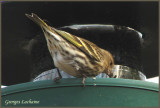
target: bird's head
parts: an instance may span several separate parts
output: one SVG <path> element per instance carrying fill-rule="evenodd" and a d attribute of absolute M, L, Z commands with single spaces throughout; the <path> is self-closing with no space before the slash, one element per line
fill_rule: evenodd
<path fill-rule="evenodd" d="M 103 50 L 104 54 L 104 63 L 106 66 L 105 65 L 106 69 L 105 71 L 106 73 L 109 77 L 113 77 L 112 68 L 113 70 L 114 64 L 114 59 L 111 53 L 105 50 Z"/>

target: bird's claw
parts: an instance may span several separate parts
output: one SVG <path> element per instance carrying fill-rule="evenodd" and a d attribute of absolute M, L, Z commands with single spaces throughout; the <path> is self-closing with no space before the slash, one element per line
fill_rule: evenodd
<path fill-rule="evenodd" d="M 56 77 L 55 79 L 54 77 L 54 82 L 58 82 L 61 78 L 60 77 Z"/>
<path fill-rule="evenodd" d="M 82 80 L 83 87 L 85 87 L 85 77 L 83 77 Z"/>

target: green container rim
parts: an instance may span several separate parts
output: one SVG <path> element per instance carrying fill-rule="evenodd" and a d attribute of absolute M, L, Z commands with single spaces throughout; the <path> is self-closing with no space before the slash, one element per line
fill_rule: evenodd
<path fill-rule="evenodd" d="M 1 89 L 2 91 L 2 97 L 8 95 L 15 93 L 27 91 L 41 89 L 53 88 L 62 87 L 71 87 L 80 86 L 84 87 L 83 86 L 82 82 L 81 84 L 82 78 L 66 78 L 59 80 L 57 83 L 52 80 L 45 80 L 33 82 L 30 82 L 18 84 L 12 85 Z M 143 89 L 158 92 L 159 90 L 159 85 L 156 83 L 149 82 L 140 80 L 124 79 L 116 78 L 95 78 L 97 79 L 90 78 L 86 78 L 85 83 L 85 87 L 89 86 L 102 87 L 110 87 L 108 86 L 115 87 L 126 87 L 128 88 Z"/>

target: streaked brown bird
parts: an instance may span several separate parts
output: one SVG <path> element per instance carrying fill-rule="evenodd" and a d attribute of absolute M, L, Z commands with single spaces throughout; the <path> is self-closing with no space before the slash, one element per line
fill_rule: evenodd
<path fill-rule="evenodd" d="M 67 32 L 61 30 L 55 29 L 55 28 L 48 25 L 40 18 L 35 14 L 33 12 L 31 15 L 27 14 L 26 15 L 27 17 L 39 25 L 42 29 L 44 33 L 47 43 L 48 48 L 53 60 L 56 67 L 73 76 L 83 78 L 82 81 L 83 85 L 84 84 L 85 78 L 88 77 L 94 77 L 103 72 L 110 76 L 112 75 L 112 71 L 111 71 L 114 65 L 114 60 L 111 53 L 99 47 L 93 43 L 87 40 L 71 34 Z"/>

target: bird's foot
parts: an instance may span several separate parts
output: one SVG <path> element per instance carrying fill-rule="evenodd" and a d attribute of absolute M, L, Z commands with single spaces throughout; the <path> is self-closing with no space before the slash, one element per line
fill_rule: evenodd
<path fill-rule="evenodd" d="M 85 77 L 83 77 L 82 80 L 83 87 L 85 87 Z"/>
<path fill-rule="evenodd" d="M 55 79 L 54 77 L 54 82 L 56 82 L 56 83 L 60 81 L 58 80 L 62 79 L 60 77 L 56 77 Z"/>
<path fill-rule="evenodd" d="M 81 74 L 83 75 L 82 80 L 83 87 L 85 87 L 85 80 L 87 76 L 85 74 Z"/>
<path fill-rule="evenodd" d="M 54 82 L 58 82 L 61 78 L 62 80 L 62 77 L 60 73 L 60 71 L 57 67 L 56 70 L 57 68 L 58 77 L 54 78 Z"/>

